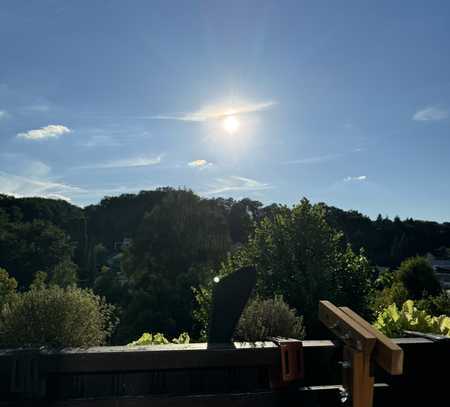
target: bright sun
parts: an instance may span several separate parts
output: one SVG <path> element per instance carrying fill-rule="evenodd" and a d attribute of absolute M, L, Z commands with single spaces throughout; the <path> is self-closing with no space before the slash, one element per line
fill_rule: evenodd
<path fill-rule="evenodd" d="M 223 127 L 226 132 L 230 134 L 234 134 L 239 128 L 240 127 L 240 123 L 238 119 L 234 116 L 227 116 L 223 121 Z"/>

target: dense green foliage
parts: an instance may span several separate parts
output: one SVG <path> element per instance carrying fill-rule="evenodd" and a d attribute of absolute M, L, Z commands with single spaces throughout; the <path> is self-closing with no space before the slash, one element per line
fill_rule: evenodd
<path fill-rule="evenodd" d="M 446 292 L 442 292 L 440 295 L 434 296 L 429 296 L 416 301 L 416 305 L 419 309 L 423 310 L 432 315 L 443 315 L 450 316 L 450 293 Z"/>
<path fill-rule="evenodd" d="M 18 223 L 0 219 L 1 224 L 0 241 L 0 252 L 1 266 L 5 268 L 18 282 L 21 287 L 28 287 L 35 272 L 39 270 L 48 273 L 49 275 L 60 274 L 62 269 L 68 267 L 76 271 L 76 266 L 72 261 L 73 251 L 74 247 L 65 233 L 60 229 L 47 221 L 41 220 L 34 220 L 28 223 Z"/>
<path fill-rule="evenodd" d="M 367 315 L 369 308 L 369 296 L 371 288 L 369 263 L 363 254 L 355 254 L 342 238 L 341 234 L 330 227 L 325 219 L 323 208 L 319 205 L 312 205 L 304 198 L 300 204 L 291 209 L 284 207 L 280 207 L 277 214 L 271 219 L 267 218 L 258 223 L 254 234 L 246 244 L 223 264 L 220 274 L 227 274 L 243 266 L 255 265 L 257 269 L 257 293 L 264 298 L 269 298 L 275 295 L 282 295 L 288 304 L 296 309 L 299 314 L 303 315 L 308 333 L 314 335 L 319 324 L 317 316 L 318 302 L 322 299 L 328 299 L 340 305 L 347 305 L 363 315 Z"/>
<path fill-rule="evenodd" d="M 438 334 L 450 335 L 450 297 L 448 293 L 442 290 L 433 270 L 425 258 L 416 256 L 403 261 L 395 272 L 383 271 L 376 281 L 379 290 L 374 295 L 373 309 L 376 315 L 375 326 L 387 335 L 393 337 L 400 337 L 405 335 L 404 330 Z"/>
<path fill-rule="evenodd" d="M 392 304 L 380 312 L 377 316 L 374 326 L 389 337 L 401 337 L 405 335 L 404 332 L 406 330 L 450 336 L 450 317 L 443 315 L 437 316 L 429 315 L 426 311 L 418 309 L 415 305 L 413 300 L 407 300 L 400 309 L 396 304 Z"/>
<path fill-rule="evenodd" d="M 392 268 L 396 268 L 404 259 L 418 255 L 422 256 L 430 252 L 440 256 L 442 250 L 450 246 L 450 222 L 440 224 L 436 222 L 409 219 L 401 220 L 397 217 L 392 220 L 379 214 L 375 222 L 356 211 L 346 211 L 323 204 L 326 213 L 326 217 L 329 224 L 338 230 L 342 231 L 347 241 L 351 243 L 353 249 L 357 251 L 362 247 L 373 264 Z"/>
<path fill-rule="evenodd" d="M 398 269 L 393 272 L 387 270 L 381 273 L 375 283 L 378 289 L 374 296 L 372 307 L 378 313 L 392 304 L 401 307 L 408 299 L 417 300 L 417 306 L 422 310 L 429 312 L 434 315 L 437 315 L 450 313 L 450 299 L 447 293 L 443 292 L 432 268 L 425 258 L 416 256 L 405 260 L 401 263 Z"/>
<path fill-rule="evenodd" d="M 428 253 L 439 254 L 443 247 L 450 247 L 450 224 L 379 217 L 374 221 L 354 211 L 345 211 L 322 204 L 312 205 L 305 200 L 292 209 L 274 204 L 266 206 L 249 199 L 202 199 L 190 191 L 162 188 L 156 190 L 105 198 L 98 204 L 81 209 L 64 201 L 39 198 L 18 198 L 0 195 L 0 267 L 8 271 L 8 279 L 0 270 L 0 306 L 12 292 L 41 289 L 48 284 L 70 290 L 77 286 L 91 289 L 116 306 L 121 322 L 112 337 L 113 343 L 127 343 L 151 329 L 172 338 L 185 330 L 195 339 L 205 335 L 212 280 L 215 275 L 228 273 L 241 265 L 254 264 L 258 267 L 257 293 L 262 299 L 282 295 L 287 304 L 303 317 L 309 335 L 315 335 L 317 299 L 327 298 L 339 304 L 346 304 L 369 318 L 369 302 L 378 311 L 395 302 L 399 307 L 408 298 L 418 298 L 417 305 L 436 315 L 450 310 L 448 298 L 443 297 L 431 286 L 388 270 L 379 275 L 372 273 L 372 265 L 385 266 L 394 270 L 405 258 Z"/>
<path fill-rule="evenodd" d="M 132 295 L 126 311 L 123 315 L 122 323 L 117 336 L 124 340 L 130 336 L 136 336 L 151 327 L 173 337 L 177 332 L 191 330 L 193 325 L 192 314 L 195 303 L 192 290 L 202 282 L 208 269 L 217 266 L 229 249 L 231 244 L 225 219 L 208 200 L 202 200 L 191 192 L 179 191 L 169 195 L 158 205 L 146 214 L 137 232 L 132 246 L 124 254 L 122 265 L 124 272 L 128 279 Z"/>
<path fill-rule="evenodd" d="M 17 287 L 17 281 L 12 277 L 10 277 L 7 271 L 1 268 L 0 269 L 0 311 L 4 304 L 8 302 L 16 291 Z"/>
<path fill-rule="evenodd" d="M 253 342 L 266 340 L 272 337 L 278 337 L 303 339 L 305 335 L 305 331 L 302 317 L 298 316 L 295 310 L 290 308 L 284 301 L 281 295 L 271 299 L 264 299 L 257 297 L 250 301 L 240 318 L 234 337 L 236 340 Z"/>
<path fill-rule="evenodd" d="M 55 285 L 46 287 L 33 288 L 27 291 L 13 294 L 0 310 L 0 347 L 37 347 L 41 346 L 66 347 L 92 346 L 105 344 L 112 331 L 115 321 L 113 313 L 113 307 L 89 290 L 74 287 L 62 288 Z"/>
<path fill-rule="evenodd" d="M 432 268 L 425 258 L 421 257 L 413 257 L 402 262 L 397 272 L 399 281 L 403 284 L 408 293 L 408 298 L 416 300 L 428 296 L 434 296 L 441 293 L 441 289 L 440 284 Z"/>

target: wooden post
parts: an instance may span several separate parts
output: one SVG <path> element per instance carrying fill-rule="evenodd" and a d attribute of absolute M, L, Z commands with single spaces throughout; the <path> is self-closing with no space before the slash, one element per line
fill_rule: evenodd
<path fill-rule="evenodd" d="M 401 374 L 403 369 L 403 352 L 400 347 L 347 307 L 338 308 L 328 301 L 320 301 L 319 308 L 319 319 L 344 342 L 343 359 L 342 365 L 343 371 L 343 386 L 350 395 L 353 407 L 372 407 L 373 401 L 374 378 L 372 373 L 374 361 L 390 374 Z"/>

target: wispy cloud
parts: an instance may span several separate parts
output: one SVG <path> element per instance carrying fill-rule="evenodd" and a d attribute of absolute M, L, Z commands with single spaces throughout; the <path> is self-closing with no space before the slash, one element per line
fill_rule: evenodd
<path fill-rule="evenodd" d="M 161 154 L 157 156 L 139 156 L 122 159 L 114 160 L 106 162 L 89 165 L 83 166 L 78 168 L 87 168 L 91 169 L 98 168 L 117 168 L 138 167 L 142 167 L 156 165 L 160 164 L 162 160 L 163 155 Z"/>
<path fill-rule="evenodd" d="M 367 176 L 366 175 L 363 175 L 359 176 L 349 176 L 345 178 L 344 179 L 345 182 L 359 181 L 363 181 L 367 180 Z"/>
<path fill-rule="evenodd" d="M 108 135 L 97 134 L 90 137 L 87 141 L 80 143 L 82 146 L 90 148 L 97 147 L 116 147 L 121 145 L 121 143 L 116 140 Z"/>
<path fill-rule="evenodd" d="M 212 166 L 213 165 L 212 163 L 207 161 L 208 160 L 201 159 L 197 159 L 199 160 L 195 160 L 188 163 L 188 166 L 193 168 L 204 169 Z"/>
<path fill-rule="evenodd" d="M 46 177 L 50 174 L 51 170 L 50 166 L 41 161 L 36 160 L 32 160 L 27 162 L 22 166 L 22 170 L 21 173 L 26 176 L 28 176 L 32 178 L 41 178 Z"/>
<path fill-rule="evenodd" d="M 234 104 L 210 105 L 204 107 L 196 111 L 192 112 L 169 115 L 159 115 L 147 117 L 151 119 L 170 120 L 174 120 L 190 122 L 206 122 L 204 121 L 219 119 L 227 116 L 252 113 L 268 110 L 278 104 L 274 101 L 264 101 L 262 102 L 250 102 Z"/>
<path fill-rule="evenodd" d="M 351 154 L 359 153 L 367 150 L 364 148 L 355 148 L 347 152 L 335 153 L 325 154 L 297 159 L 283 162 L 282 164 L 290 165 L 299 164 L 317 164 L 330 161 L 347 156 Z"/>
<path fill-rule="evenodd" d="M 71 132 L 71 130 L 65 126 L 61 125 L 49 125 L 38 129 L 30 130 L 26 132 L 18 133 L 16 137 L 23 138 L 29 140 L 39 140 L 51 138 L 57 138 L 62 135 L 67 134 Z"/>
<path fill-rule="evenodd" d="M 343 156 L 343 154 L 339 153 L 335 153 L 337 154 L 329 154 L 316 156 L 301 158 L 302 159 L 291 160 L 283 163 L 289 165 L 294 164 L 313 164 L 325 162 L 333 160 Z"/>
<path fill-rule="evenodd" d="M 434 106 L 431 106 L 427 107 L 417 111 L 413 116 L 413 120 L 418 121 L 436 121 L 443 120 L 449 117 L 449 111 L 448 109 L 444 109 L 440 107 Z"/>
<path fill-rule="evenodd" d="M 273 187 L 266 183 L 264 183 L 248 178 L 237 176 L 231 176 L 224 178 L 216 178 L 214 185 L 211 185 L 209 189 L 202 194 L 207 195 L 213 195 L 233 191 L 258 191 L 270 189 Z"/>
<path fill-rule="evenodd" d="M 0 192 L 6 194 L 18 197 L 25 197 L 36 196 L 66 200 L 71 201 L 70 195 L 75 193 L 76 194 L 86 192 L 81 188 L 64 184 L 45 179 L 32 178 L 0 171 Z"/>
<path fill-rule="evenodd" d="M 0 120 L 5 119 L 9 116 L 8 112 L 5 110 L 0 110 Z"/>
<path fill-rule="evenodd" d="M 50 109 L 50 105 L 45 103 L 39 103 L 31 105 L 25 107 L 24 109 L 25 111 L 40 112 L 48 112 Z"/>

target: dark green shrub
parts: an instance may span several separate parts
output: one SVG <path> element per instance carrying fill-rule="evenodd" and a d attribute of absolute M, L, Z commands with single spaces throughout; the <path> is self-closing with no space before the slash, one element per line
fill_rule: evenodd
<path fill-rule="evenodd" d="M 9 301 L 10 297 L 16 292 L 17 286 L 17 282 L 14 278 L 9 276 L 8 272 L 4 269 L 0 267 L 0 311 L 3 304 Z"/>
<path fill-rule="evenodd" d="M 432 296 L 417 301 L 416 305 L 418 309 L 423 310 L 432 315 L 435 316 L 443 315 L 450 316 L 450 296 L 447 292 L 443 292 L 443 293 L 437 296 L 431 297 Z"/>
<path fill-rule="evenodd" d="M 384 309 L 392 304 L 396 304 L 400 308 L 406 300 L 407 302 L 409 294 L 408 291 L 400 281 L 394 281 L 390 287 L 387 287 L 380 291 L 377 291 L 374 297 L 373 304 L 373 310 L 377 313 Z"/>
<path fill-rule="evenodd" d="M 426 259 L 422 257 L 412 257 L 402 262 L 397 272 L 398 278 L 402 283 L 408 292 L 408 298 L 415 300 L 430 296 L 436 296 L 440 294 L 442 290 L 439 282 L 435 274 L 433 269 Z"/>
<path fill-rule="evenodd" d="M 58 286 L 51 286 L 47 288 L 37 288 L 21 293 L 15 294 L 4 306 L 0 313 L 0 347 L 36 347 L 40 346 L 61 347 L 76 347 L 102 345 L 110 335 L 115 323 L 113 312 L 114 308 L 89 290 L 74 287 L 62 288 Z"/>
<path fill-rule="evenodd" d="M 253 342 L 264 340 L 271 337 L 281 337 L 302 339 L 305 335 L 302 317 L 297 316 L 296 311 L 292 309 L 286 304 L 281 296 L 277 296 L 273 299 L 264 299 L 257 297 L 250 302 L 244 311 L 241 317 L 237 328 L 234 337 L 237 340 Z"/>

